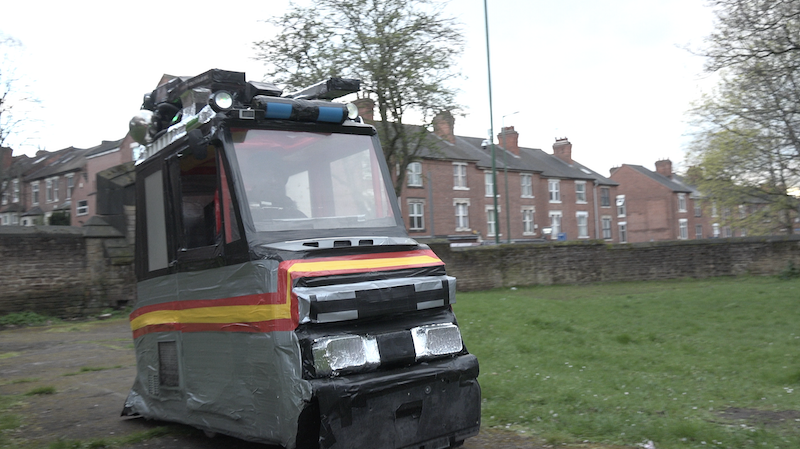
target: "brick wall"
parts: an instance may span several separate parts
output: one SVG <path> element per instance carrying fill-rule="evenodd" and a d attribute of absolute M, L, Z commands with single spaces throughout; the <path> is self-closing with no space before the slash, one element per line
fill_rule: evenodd
<path fill-rule="evenodd" d="M 503 287 L 598 282 L 650 280 L 740 275 L 775 275 L 785 269 L 790 261 L 800 268 L 800 236 L 662 242 L 619 245 L 608 245 L 600 243 L 523 244 L 451 249 L 447 243 L 430 243 L 431 247 L 446 264 L 448 273 L 458 279 L 457 287 L 461 291 L 479 290 Z"/>
<path fill-rule="evenodd" d="M 22 227 L 10 226 L 0 228 L 0 256 L 3 262 L 0 266 L 0 315 L 27 310 L 43 314 L 65 318 L 97 313 L 106 308 L 133 302 L 135 298 L 135 283 L 130 246 L 126 239 L 108 227 L 103 225 L 86 228 L 59 226 Z"/>

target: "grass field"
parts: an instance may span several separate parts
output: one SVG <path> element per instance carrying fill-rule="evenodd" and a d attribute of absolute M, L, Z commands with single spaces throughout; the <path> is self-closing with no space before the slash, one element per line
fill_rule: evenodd
<path fill-rule="evenodd" d="M 658 448 L 800 448 L 800 280 L 744 277 L 676 281 L 537 287 L 459 294 L 455 309 L 467 348 L 479 358 L 481 369 L 480 382 L 483 394 L 483 426 L 507 428 L 544 438 L 551 443 L 589 442 L 635 445 L 651 439 Z"/>

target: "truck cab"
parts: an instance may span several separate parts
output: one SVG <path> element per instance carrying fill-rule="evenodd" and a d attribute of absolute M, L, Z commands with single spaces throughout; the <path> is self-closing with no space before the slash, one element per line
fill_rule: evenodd
<path fill-rule="evenodd" d="M 136 255 L 137 301 L 130 318 L 137 358 L 137 375 L 122 414 L 183 423 L 211 432 L 291 448 L 443 448 L 457 446 L 480 429 L 480 399 L 477 360 L 464 346 L 453 310 L 456 282 L 433 251 L 407 236 L 375 128 L 360 121 L 355 106 L 329 100 L 359 90 L 358 81 L 334 78 L 286 96 L 274 84 L 246 81 L 244 73 L 212 70 L 194 77 L 174 78 L 146 95 L 142 110 L 131 122 L 131 135 L 143 145 L 136 167 Z"/>

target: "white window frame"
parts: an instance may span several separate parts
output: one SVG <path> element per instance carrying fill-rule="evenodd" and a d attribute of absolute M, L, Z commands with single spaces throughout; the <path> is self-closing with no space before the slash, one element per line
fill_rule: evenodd
<path fill-rule="evenodd" d="M 625 195 L 617 195 L 616 198 L 617 217 L 627 217 L 627 207 Z"/>
<path fill-rule="evenodd" d="M 562 232 L 563 226 L 562 227 L 563 221 L 563 216 L 561 211 L 549 211 L 548 216 L 550 220 L 551 236 L 557 237 L 558 234 Z"/>
<path fill-rule="evenodd" d="M 533 188 L 532 181 L 532 173 L 520 173 L 521 195 L 522 198 L 534 198 Z"/>
<path fill-rule="evenodd" d="M 81 200 L 77 202 L 76 207 L 76 216 L 81 216 L 88 215 L 89 213 L 89 209 L 88 200 Z"/>
<path fill-rule="evenodd" d="M 456 226 L 455 229 L 457 231 L 471 231 L 469 224 L 469 215 L 470 199 L 459 198 L 453 200 L 453 204 L 455 209 Z M 459 213 L 463 211 L 463 214 Z"/>
<path fill-rule="evenodd" d="M 7 205 L 9 201 L 10 195 L 10 193 L 6 191 L 6 190 L 8 186 L 8 182 L 7 181 L 3 181 L 1 186 L 0 187 L 2 190 L 2 199 L 0 199 L 0 205 Z"/>
<path fill-rule="evenodd" d="M 687 212 L 687 205 L 686 194 L 684 193 L 678 193 L 678 212 L 684 213 Z"/>
<path fill-rule="evenodd" d="M 696 224 L 695 227 L 695 239 L 702 239 L 703 237 L 703 235 L 702 224 Z"/>
<path fill-rule="evenodd" d="M 17 204 L 20 200 L 20 185 L 18 177 L 17 179 L 13 179 L 12 184 L 12 202 Z"/>
<path fill-rule="evenodd" d="M 407 187 L 423 187 L 422 170 L 422 166 L 421 162 L 410 162 L 407 167 Z"/>
<path fill-rule="evenodd" d="M 39 205 L 40 183 L 40 181 L 35 181 L 31 183 L 31 191 L 32 205 Z"/>
<path fill-rule="evenodd" d="M 52 178 L 53 186 L 53 202 L 58 202 L 59 200 L 59 177 L 54 177 Z"/>
<path fill-rule="evenodd" d="M 65 200 L 71 200 L 72 196 L 72 193 L 74 189 L 74 178 L 73 174 L 69 174 L 65 176 L 66 178 L 66 196 Z"/>
<path fill-rule="evenodd" d="M 609 187 L 600 187 L 600 198 L 601 196 L 600 206 L 604 208 L 609 208 L 611 207 L 610 200 L 610 194 L 611 192 Z M 604 204 L 604 199 L 605 201 L 606 204 Z"/>
<path fill-rule="evenodd" d="M 604 240 L 612 240 L 612 217 L 607 215 L 601 217 L 601 227 L 602 235 Z"/>
<path fill-rule="evenodd" d="M 723 235 L 721 235 L 725 238 L 729 238 L 733 237 L 733 235 L 732 228 L 729 226 L 724 226 L 722 230 Z"/>
<path fill-rule="evenodd" d="M 484 171 L 485 189 L 485 197 L 494 197 L 495 192 L 494 177 L 492 171 Z M 497 196 L 500 197 L 499 193 Z"/>
<path fill-rule="evenodd" d="M 587 211 L 576 211 L 576 220 L 578 231 L 578 238 L 587 239 L 589 238 L 589 215 Z"/>
<path fill-rule="evenodd" d="M 688 219 L 682 219 L 684 218 L 680 219 L 679 220 L 679 229 L 678 238 L 682 240 L 684 240 L 688 239 Z"/>
<path fill-rule="evenodd" d="M 535 235 L 536 228 L 535 221 L 535 206 L 523 206 L 521 210 L 522 217 L 523 231 L 523 235 Z"/>
<path fill-rule="evenodd" d="M 420 199 L 407 199 L 408 208 L 409 230 L 414 231 L 420 231 L 425 229 L 424 213 L 425 201 Z"/>
<path fill-rule="evenodd" d="M 618 222 L 618 231 L 619 239 L 620 243 L 627 243 L 627 222 Z"/>
<path fill-rule="evenodd" d="M 494 213 L 494 205 L 485 205 L 487 228 L 487 237 L 495 237 L 497 230 L 497 224 L 496 220 L 501 212 L 501 206 L 498 205 L 497 214 Z M 502 236 L 502 233 L 496 235 L 498 236 Z"/>
<path fill-rule="evenodd" d="M 586 181 L 575 181 L 575 185 L 576 201 L 577 204 L 586 204 L 587 202 L 586 185 Z"/>
<path fill-rule="evenodd" d="M 53 198 L 53 182 L 52 178 L 49 178 L 45 180 L 46 199 L 46 203 L 50 203 L 54 201 Z"/>
<path fill-rule="evenodd" d="M 467 164 L 459 162 L 453 162 L 453 169 L 454 181 L 453 190 L 469 190 L 467 182 Z"/>
<path fill-rule="evenodd" d="M 719 238 L 720 236 L 720 227 L 719 223 L 713 223 L 712 226 L 712 234 L 714 238 Z"/>
<path fill-rule="evenodd" d="M 548 183 L 549 201 L 551 203 L 561 203 L 560 186 L 560 179 L 548 179 Z"/>
<path fill-rule="evenodd" d="M 694 216 L 697 217 L 702 217 L 702 206 L 695 199 L 694 210 Z"/>

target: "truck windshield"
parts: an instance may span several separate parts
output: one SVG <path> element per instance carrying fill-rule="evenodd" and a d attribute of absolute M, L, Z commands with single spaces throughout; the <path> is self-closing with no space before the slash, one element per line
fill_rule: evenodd
<path fill-rule="evenodd" d="M 384 179 L 371 137 L 362 135 L 302 132 L 293 131 L 234 128 L 231 132 L 244 190 L 245 201 L 257 231 L 277 231 L 311 229 L 373 228 L 397 226 Z"/>

